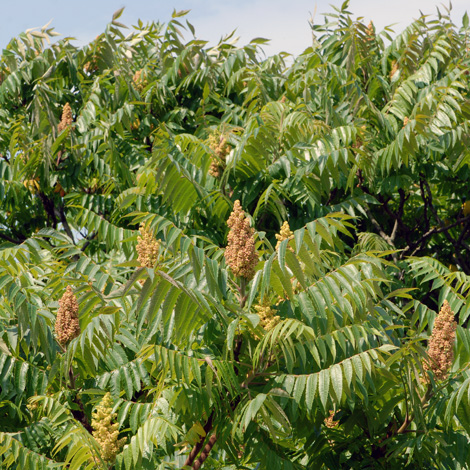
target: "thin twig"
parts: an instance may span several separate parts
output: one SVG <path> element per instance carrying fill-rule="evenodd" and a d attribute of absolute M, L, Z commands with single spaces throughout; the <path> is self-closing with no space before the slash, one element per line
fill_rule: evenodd
<path fill-rule="evenodd" d="M 75 244 L 75 239 L 74 241 L 73 233 L 70 227 L 66 218 L 65 211 L 65 209 L 63 205 L 61 205 L 58 210 L 58 214 L 61 222 L 67 235 L 71 239 L 73 244 Z"/>
<path fill-rule="evenodd" d="M 23 243 L 24 240 L 17 239 L 9 236 L 9 235 L 4 234 L 0 232 L 0 238 L 4 239 L 5 240 L 15 244 L 19 244 Z"/>

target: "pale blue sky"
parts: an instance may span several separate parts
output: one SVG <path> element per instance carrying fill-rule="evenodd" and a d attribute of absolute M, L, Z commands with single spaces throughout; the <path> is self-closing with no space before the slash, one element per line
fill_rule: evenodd
<path fill-rule="evenodd" d="M 138 18 L 145 22 L 155 20 L 168 21 L 173 10 L 191 9 L 188 19 L 195 27 L 198 38 L 216 42 L 224 35 L 236 28 L 241 44 L 245 44 L 255 37 L 265 37 L 271 39 L 271 44 L 264 50 L 269 54 L 285 51 L 298 54 L 311 44 L 311 34 L 308 22 L 311 14 L 315 13 L 315 23 L 324 22 L 321 13 L 333 11 L 329 4 L 341 5 L 341 1 L 321 0 L 239 0 L 230 2 L 217 0 L 82 0 L 76 3 L 64 0 L 0 0 L 2 13 L 0 33 L 0 49 L 4 48 L 10 39 L 28 28 L 38 28 L 52 20 L 51 26 L 64 36 L 75 36 L 80 44 L 85 44 L 102 32 L 116 10 L 122 7 L 126 7 L 123 15 L 119 21 L 129 26 L 136 23 Z M 434 0 L 351 0 L 349 9 L 356 16 L 364 16 L 367 23 L 372 18 L 378 30 L 387 25 L 398 22 L 394 30 L 399 31 L 419 15 L 420 10 L 426 14 L 435 14 L 437 5 L 442 4 Z M 470 4 L 464 0 L 454 0 L 452 17 L 455 23 L 460 25 L 462 16 Z"/>

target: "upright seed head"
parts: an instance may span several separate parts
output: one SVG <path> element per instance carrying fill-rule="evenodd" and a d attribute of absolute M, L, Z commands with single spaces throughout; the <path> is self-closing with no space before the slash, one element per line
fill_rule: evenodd
<path fill-rule="evenodd" d="M 104 461 L 112 463 L 127 439 L 118 439 L 119 432 L 118 428 L 120 424 L 111 422 L 116 419 L 116 413 L 112 413 L 112 401 L 110 393 L 107 392 L 92 415 L 93 436 L 101 447 L 101 456 Z"/>
<path fill-rule="evenodd" d="M 230 229 L 228 236 L 228 244 L 225 252 L 225 256 L 227 263 L 235 276 L 239 276 L 249 280 L 253 278 L 258 260 L 258 256 L 256 251 L 254 239 L 254 229 L 250 227 L 249 223 L 238 199 L 234 204 L 234 208 L 227 222 Z"/>
<path fill-rule="evenodd" d="M 454 315 L 448 302 L 445 300 L 439 313 L 435 320 L 431 337 L 428 347 L 428 356 L 429 360 L 424 363 L 424 369 L 433 371 L 436 380 L 445 380 L 451 367 L 454 356 L 453 346 L 455 341 L 455 333 L 457 325 L 454 319 Z"/>
<path fill-rule="evenodd" d="M 80 334 L 80 328 L 78 316 L 78 303 L 76 298 L 72 291 L 71 286 L 67 286 L 66 290 L 59 302 L 59 308 L 56 319 L 55 326 L 55 331 L 57 339 L 61 345 L 65 345 Z"/>
<path fill-rule="evenodd" d="M 72 125 L 73 120 L 72 115 L 72 111 L 70 106 L 67 102 L 63 108 L 61 119 L 61 120 L 58 126 L 58 132 L 60 133 L 64 130 Z"/>

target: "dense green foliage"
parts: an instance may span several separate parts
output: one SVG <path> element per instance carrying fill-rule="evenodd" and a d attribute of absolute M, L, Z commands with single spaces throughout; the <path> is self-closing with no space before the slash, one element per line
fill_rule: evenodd
<path fill-rule="evenodd" d="M 84 48 L 73 47 L 67 38 L 49 45 L 53 30 L 30 31 L 11 41 L 0 59 L 0 461 L 3 469 L 67 468 L 166 469 L 174 468 L 263 469 L 470 468 L 470 331 L 468 327 L 470 278 L 470 84 L 469 67 L 470 29 L 466 15 L 459 30 L 445 13 L 434 19 L 421 17 L 398 35 L 354 19 L 346 2 L 321 25 L 312 24 L 314 44 L 291 61 L 285 53 L 262 59 L 260 38 L 241 48 L 228 36 L 213 48 L 195 38 L 187 42 L 181 32 L 196 34 L 181 11 L 167 24 L 153 23 L 125 31 L 117 12 L 105 32 Z M 226 261 L 227 221 L 238 199 L 254 227 L 258 261 L 253 278 L 236 277 Z M 456 331 L 450 370 L 440 376 L 435 371 L 429 346 L 435 318 L 446 299 L 455 315 Z M 72 290 L 78 302 L 79 335 L 59 344 L 57 332 L 67 309 L 73 310 Z M 120 444 L 106 454 L 95 423 L 111 409 L 116 413 L 114 424 L 101 425 L 104 434 L 118 428 Z M 159 239 L 147 264 L 137 248 L 144 237 Z M 276 236 L 285 220 L 294 233 L 277 244 Z"/>

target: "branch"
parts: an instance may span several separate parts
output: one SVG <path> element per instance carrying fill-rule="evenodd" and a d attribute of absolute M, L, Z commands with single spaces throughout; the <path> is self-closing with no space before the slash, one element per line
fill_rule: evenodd
<path fill-rule="evenodd" d="M 398 219 L 396 219 L 392 230 L 392 234 L 390 235 L 390 239 L 393 243 L 396 237 L 398 225 Z"/>
<path fill-rule="evenodd" d="M 217 437 L 214 433 L 209 439 L 208 443 L 205 446 L 199 457 L 194 463 L 192 467 L 194 470 L 198 470 L 202 465 L 203 463 L 207 458 L 216 441 L 217 441 Z"/>
<path fill-rule="evenodd" d="M 49 198 L 46 194 L 41 191 L 41 192 L 38 193 L 41 200 L 46 213 L 51 222 L 54 229 L 56 229 L 57 225 L 57 221 L 54 204 L 52 199 Z"/>
<path fill-rule="evenodd" d="M 396 434 L 400 434 L 404 432 L 412 420 L 412 417 L 410 420 L 410 416 L 408 404 L 408 397 L 406 383 L 405 379 L 404 379 L 402 370 L 400 370 L 400 373 L 403 386 L 404 393 L 405 409 L 406 410 L 405 419 L 403 423 L 397 431 Z"/>
<path fill-rule="evenodd" d="M 393 228 L 392 234 L 393 238 L 388 236 L 384 231 L 373 215 L 367 204 L 364 206 L 366 213 L 373 225 L 377 230 L 379 234 L 387 243 L 395 248 L 395 244 L 393 243 L 396 233 L 396 219 L 395 221 L 395 225 Z M 362 171 L 358 169 L 358 174 L 360 185 L 359 185 L 363 192 L 372 196 L 368 188 L 362 184 L 364 180 L 362 176 Z M 385 201 L 384 198 L 376 197 L 381 202 L 384 209 L 392 218 L 394 215 L 390 210 L 388 206 L 388 201 Z"/>
<path fill-rule="evenodd" d="M 183 467 L 191 467 L 195 464 L 195 460 L 197 456 L 201 450 L 204 444 L 205 439 L 208 433 L 211 431 L 213 423 L 213 412 L 212 412 L 203 428 L 204 428 L 205 434 L 199 441 L 192 449 L 185 462 Z M 204 459 L 204 461 L 207 457 L 207 454 Z M 199 468 L 202 463 L 201 463 L 198 468 Z M 213 443 L 211 447 L 212 449 Z"/>
<path fill-rule="evenodd" d="M 399 228 L 400 228 L 402 235 L 409 244 L 409 239 L 408 235 L 410 230 L 403 221 L 404 207 L 407 200 L 409 199 L 410 195 L 406 195 L 405 191 L 401 187 L 398 191 L 400 198 L 398 209 L 396 212 L 391 210 L 388 204 L 391 198 L 386 198 L 379 194 L 374 196 L 363 183 L 364 181 L 361 170 L 358 170 L 359 184 L 360 189 L 365 193 L 374 197 L 382 204 L 382 208 L 390 218 L 395 220 L 391 235 L 387 235 L 378 222 L 373 216 L 369 208 L 366 205 L 366 212 L 372 223 L 379 232 L 380 236 L 386 240 L 389 244 L 395 248 L 394 244 Z M 397 262 L 397 255 L 393 255 L 394 262 Z"/>
<path fill-rule="evenodd" d="M 403 423 L 397 431 L 396 434 L 402 434 L 406 432 L 410 432 L 407 429 L 409 425 L 413 420 L 414 416 L 409 417 L 407 402 L 405 402 L 407 408 L 406 415 L 405 419 Z M 427 403 L 432 396 L 433 395 L 432 388 L 431 384 L 429 383 L 425 394 L 420 400 L 421 404 L 423 408 L 426 407 Z"/>
<path fill-rule="evenodd" d="M 398 429 L 396 435 L 404 433 L 411 422 L 412 422 L 413 418 L 412 416 L 411 419 L 407 413 L 404 421 L 400 428 Z"/>
<path fill-rule="evenodd" d="M 409 198 L 411 194 L 406 195 L 404 190 L 401 187 L 398 191 L 400 197 L 400 201 L 399 206 L 397 211 L 394 215 L 396 219 L 396 224 L 393 231 L 391 236 L 392 240 L 395 240 L 396 233 L 396 229 L 399 225 L 403 235 L 408 243 L 409 228 L 405 225 L 403 221 L 404 207 L 406 202 Z M 385 203 L 385 207 L 387 207 L 387 203 Z"/>
<path fill-rule="evenodd" d="M 326 206 L 330 205 L 332 201 L 335 197 L 338 191 L 336 187 L 334 188 L 333 188 L 329 194 L 328 200 L 325 202 L 325 206 Z"/>
<path fill-rule="evenodd" d="M 454 222 L 450 224 L 444 226 L 440 228 L 434 227 L 421 236 L 418 240 L 410 245 L 406 246 L 403 250 L 402 255 L 407 251 L 412 250 L 410 249 L 415 248 L 411 255 L 412 256 L 418 251 L 423 248 L 421 246 L 426 239 L 432 235 L 444 232 L 448 230 L 465 222 L 470 226 L 470 215 L 465 217 L 458 219 Z M 460 244 L 467 227 L 461 232 L 458 242 L 456 243 Z"/>
<path fill-rule="evenodd" d="M 93 239 L 96 238 L 97 234 L 96 232 L 92 232 L 89 236 L 86 237 L 86 241 L 85 242 L 81 248 L 81 251 L 84 252 L 85 252 L 86 249 L 90 244 Z"/>
<path fill-rule="evenodd" d="M 470 251 L 470 246 L 461 239 L 463 237 L 460 237 L 457 243 L 447 230 L 443 230 L 443 233 L 450 243 L 451 242 L 455 249 L 455 255 L 461 267 L 467 272 L 470 270 L 467 264 L 458 253 L 458 248 L 461 244 L 467 251 Z M 437 221 L 441 228 L 444 228 L 445 226 L 444 222 L 438 217 L 437 211 L 434 207 L 432 203 L 432 195 L 431 190 L 427 181 L 421 178 L 420 185 L 422 181 L 426 189 L 427 197 L 428 201 L 428 205 L 436 221 Z"/>
<path fill-rule="evenodd" d="M 466 233 L 470 227 L 470 216 L 468 216 L 461 220 L 469 219 L 467 220 L 466 221 L 465 225 L 463 228 L 457 241 L 457 244 L 458 246 L 463 243 L 463 240 Z"/>
<path fill-rule="evenodd" d="M 72 241 L 73 244 L 75 244 L 75 239 L 74 241 L 73 233 L 70 227 L 66 218 L 64 205 L 60 205 L 58 212 L 59 217 L 62 224 L 66 233 Z"/>
<path fill-rule="evenodd" d="M 78 405 L 79 409 L 80 410 L 73 409 L 72 407 L 71 412 L 74 418 L 81 423 L 86 430 L 91 434 L 92 434 L 93 430 L 92 426 L 91 426 L 87 416 L 84 409 L 84 406 L 78 394 L 71 400 Z"/>
<path fill-rule="evenodd" d="M 217 436 L 212 434 L 203 449 L 204 442 L 207 436 L 212 429 L 214 412 L 212 412 L 204 426 L 205 435 L 201 437 L 198 443 L 193 447 L 184 464 L 184 467 L 192 467 L 193 470 L 199 470 L 202 465 L 207 458 L 214 445 L 217 440 Z M 243 309 L 246 301 L 246 286 L 247 282 L 245 277 L 240 277 L 240 285 L 238 288 L 240 309 Z M 235 362 L 238 362 L 242 343 L 242 338 L 238 337 L 237 341 L 234 348 L 234 358 Z M 217 374 L 213 366 L 210 358 L 206 357 L 205 359 L 207 363 L 215 372 Z M 234 409 L 239 400 L 239 396 L 237 402 L 231 404 L 232 411 Z M 238 368 L 236 365 L 235 370 L 238 376 Z M 198 459 L 197 457 L 200 451 L 201 452 Z"/>
<path fill-rule="evenodd" d="M 420 183 L 421 196 L 423 200 L 424 204 L 424 208 L 423 213 L 424 219 L 426 226 L 426 230 L 429 230 L 428 208 L 428 203 L 432 203 L 432 197 L 430 201 L 426 198 L 425 192 L 423 184 L 424 184 L 423 178 L 420 178 L 420 180 L 419 185 Z"/>
<path fill-rule="evenodd" d="M 390 245 L 394 248 L 395 248 L 394 240 L 384 232 L 384 231 L 378 222 L 374 217 L 371 212 L 368 206 L 366 204 L 365 209 L 366 213 L 368 216 L 370 220 L 377 230 L 382 238 Z M 397 254 L 393 252 L 392 256 L 394 260 L 395 264 L 398 261 Z M 397 221 L 395 221 L 395 225 L 392 233 L 393 237 L 395 237 L 396 231 Z"/>
<path fill-rule="evenodd" d="M 240 308 L 242 311 L 244 307 L 247 299 L 246 290 L 246 286 L 247 282 L 246 278 L 242 277 L 240 277 L 240 285 L 238 289 L 239 290 L 239 294 L 238 298 L 240 306 Z"/>
<path fill-rule="evenodd" d="M 15 244 L 19 244 L 23 243 L 24 240 L 17 239 L 9 236 L 9 235 L 4 234 L 0 232 L 0 238 L 4 239 L 5 240 Z"/>
<path fill-rule="evenodd" d="M 382 208 L 390 218 L 395 220 L 394 226 L 392 230 L 392 234 L 390 236 L 391 240 L 394 241 L 398 232 L 398 228 L 400 228 L 403 237 L 408 241 L 408 235 L 410 231 L 409 229 L 403 221 L 404 207 L 407 200 L 409 199 L 410 195 L 407 196 L 402 188 L 398 189 L 400 201 L 396 212 L 390 209 L 388 204 L 392 198 L 387 198 L 387 199 L 380 195 L 376 196 L 377 200 L 382 203 Z"/>

